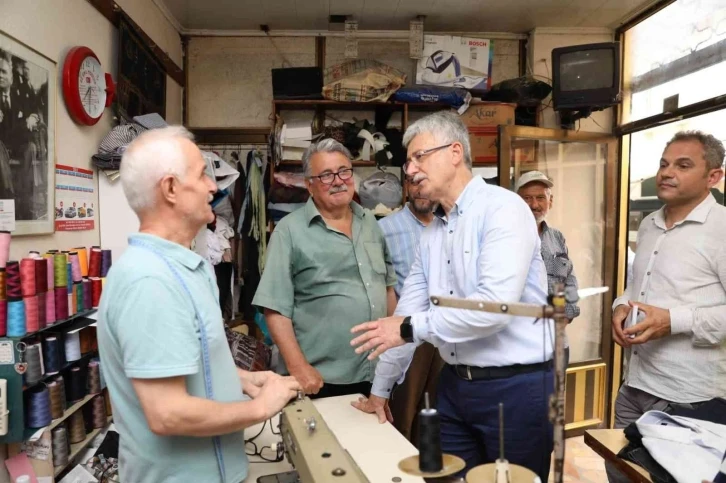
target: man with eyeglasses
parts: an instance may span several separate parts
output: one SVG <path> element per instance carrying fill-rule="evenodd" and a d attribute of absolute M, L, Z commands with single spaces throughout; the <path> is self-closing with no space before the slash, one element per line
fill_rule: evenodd
<path fill-rule="evenodd" d="M 514 191 L 518 193 L 531 209 L 536 221 L 541 242 L 541 251 L 547 274 L 549 292 L 552 293 L 556 283 L 564 283 L 567 293 L 577 293 L 578 285 L 564 236 L 560 231 L 553 227 L 549 226 L 545 219 L 553 203 L 552 188 L 554 184 L 545 174 L 539 171 L 530 171 L 521 175 L 517 181 Z M 567 303 L 565 309 L 566 315 L 569 322 L 580 315 L 580 309 L 576 303 Z M 569 345 L 566 338 L 565 343 L 565 367 L 569 362 Z"/>
<path fill-rule="evenodd" d="M 472 176 L 469 133 L 460 118 L 452 112 L 440 112 L 422 118 L 407 129 L 403 139 L 409 157 L 404 171 L 420 186 L 421 194 L 439 203 L 434 220 L 422 234 L 412 269 L 406 281 L 394 316 L 365 323 L 352 329 L 356 353 L 367 354 L 372 361 L 380 355 L 370 396 L 354 403 L 361 411 L 376 413 L 382 424 L 387 418 L 387 403 L 393 385 L 401 379 L 417 346 L 425 341 L 437 347 L 446 364 L 441 372 L 437 390 L 437 408 L 441 418 L 442 451 L 461 457 L 467 464 L 460 476 L 475 466 L 493 462 L 499 457 L 499 402 L 504 406 L 504 452 L 508 461 L 534 471 L 542 481 L 547 481 L 553 440 L 552 426 L 548 420 L 548 400 L 553 391 L 552 344 L 544 329 L 554 332 L 552 320 L 437 307 L 429 301 L 433 295 L 473 300 L 546 304 L 546 274 L 540 250 L 540 241 L 531 210 L 516 193 L 485 183 L 481 177 Z"/>
<path fill-rule="evenodd" d="M 252 304 L 263 309 L 272 338 L 279 349 L 284 364 L 279 371 L 295 376 L 307 394 L 313 397 L 325 397 L 361 393 L 368 396 L 375 369 L 375 363 L 367 359 L 365 354 L 356 354 L 350 347 L 350 329 L 357 324 L 392 314 L 396 304 L 395 289 L 396 277 L 384 237 L 373 214 L 353 201 L 354 187 L 351 155 L 343 145 L 330 138 L 311 145 L 303 155 L 303 167 L 310 198 L 305 206 L 282 219 L 272 234 L 262 277 Z"/>

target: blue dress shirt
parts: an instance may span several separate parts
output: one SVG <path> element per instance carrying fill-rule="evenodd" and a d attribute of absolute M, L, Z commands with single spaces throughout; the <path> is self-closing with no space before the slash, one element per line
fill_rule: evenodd
<path fill-rule="evenodd" d="M 412 213 L 408 203 L 400 211 L 379 220 L 379 225 L 384 234 L 388 249 L 390 253 L 397 279 L 395 290 L 396 295 L 400 298 L 404 282 L 409 273 L 414 261 L 416 249 L 422 232 L 426 226 Z"/>
<path fill-rule="evenodd" d="M 395 315 L 411 315 L 415 342 L 389 350 L 380 356 L 372 389 L 374 395 L 388 398 L 394 383 L 402 381 L 417 346 L 425 340 L 437 347 L 445 363 L 485 367 L 538 363 L 551 360 L 553 352 L 554 325 L 551 319 L 540 320 L 536 325 L 532 318 L 432 306 L 429 297 L 434 295 L 488 301 L 517 302 L 545 305 L 547 298 L 547 277 L 541 253 L 540 240 L 531 210 L 517 194 L 500 187 L 486 184 L 480 177 L 474 177 L 467 185 L 447 217 L 439 207 L 431 224 L 423 231 L 412 268 L 404 286 Z"/>

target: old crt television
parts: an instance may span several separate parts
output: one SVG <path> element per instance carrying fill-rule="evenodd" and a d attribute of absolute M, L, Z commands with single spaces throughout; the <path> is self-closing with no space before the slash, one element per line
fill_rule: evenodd
<path fill-rule="evenodd" d="M 620 100 L 620 42 L 610 42 L 606 43 L 586 44 L 552 49 L 553 105 L 554 110 L 573 109 L 587 109 L 598 110 L 618 104 Z"/>

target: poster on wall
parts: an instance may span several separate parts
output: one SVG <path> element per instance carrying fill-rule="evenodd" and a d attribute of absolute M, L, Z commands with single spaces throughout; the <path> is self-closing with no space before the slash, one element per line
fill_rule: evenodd
<path fill-rule="evenodd" d="M 474 38 L 440 35 L 424 35 L 423 57 L 417 62 L 416 80 L 417 84 L 464 88 L 477 92 L 487 91 L 491 88 L 492 40 Z"/>
<path fill-rule="evenodd" d="M 93 171 L 85 169 L 61 165 L 56 165 L 55 180 L 56 184 L 55 195 L 55 231 L 78 231 L 94 229 L 97 214 L 95 205 Z"/>
<path fill-rule="evenodd" d="M 12 235 L 45 234 L 53 232 L 53 188 L 55 113 L 56 83 L 56 64 L 36 51 L 0 31 L 0 199 L 15 199 L 16 228 Z"/>

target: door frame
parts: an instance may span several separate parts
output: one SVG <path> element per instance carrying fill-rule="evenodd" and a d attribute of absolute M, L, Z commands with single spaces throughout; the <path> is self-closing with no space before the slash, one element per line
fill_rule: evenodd
<path fill-rule="evenodd" d="M 591 405 L 592 412 L 599 417 L 570 421 L 566 426 L 566 437 L 583 434 L 585 430 L 597 427 L 609 427 L 611 395 L 613 388 L 613 366 L 619 363 L 613 360 L 613 344 L 610 320 L 611 320 L 613 300 L 622 288 L 622 262 L 618 247 L 619 234 L 621 228 L 618 197 L 621 186 L 618 163 L 619 153 L 619 141 L 617 137 L 606 133 L 578 132 L 571 130 L 554 129 L 509 125 L 499 125 L 499 150 L 498 162 L 500 186 L 510 189 L 510 173 L 512 167 L 513 139 L 522 139 L 535 141 L 582 142 L 604 144 L 608 146 L 605 161 L 604 219 L 605 223 L 603 265 L 603 281 L 610 289 L 603 297 L 602 325 L 601 330 L 601 358 L 570 364 L 567 371 L 567 390 L 575 395 L 568 397 L 568 408 L 576 407 L 582 414 L 582 409 L 586 402 Z M 515 163 L 515 180 L 519 175 L 520 163 Z M 534 156 L 537 154 L 537 146 L 535 142 Z M 585 394 L 587 388 L 592 394 Z M 571 420 L 572 414 L 566 420 Z"/>

